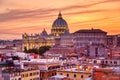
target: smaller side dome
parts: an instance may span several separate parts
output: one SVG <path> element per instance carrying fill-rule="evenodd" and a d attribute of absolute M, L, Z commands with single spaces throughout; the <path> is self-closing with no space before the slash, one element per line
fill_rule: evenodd
<path fill-rule="evenodd" d="M 47 36 L 48 35 L 45 29 L 45 27 L 41 34 L 43 36 Z"/>

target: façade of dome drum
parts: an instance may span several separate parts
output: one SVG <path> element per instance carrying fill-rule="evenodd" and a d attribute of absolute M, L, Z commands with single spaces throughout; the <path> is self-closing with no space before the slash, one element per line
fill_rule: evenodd
<path fill-rule="evenodd" d="M 63 14 L 59 13 L 58 18 L 53 22 L 51 32 L 54 36 L 60 36 L 60 35 L 65 33 L 66 30 L 68 30 L 68 25 L 66 21 L 62 18 L 62 15 Z"/>

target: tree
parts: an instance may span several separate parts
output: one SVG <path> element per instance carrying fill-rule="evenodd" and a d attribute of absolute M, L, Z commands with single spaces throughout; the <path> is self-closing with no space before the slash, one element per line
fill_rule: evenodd
<path fill-rule="evenodd" d="M 27 53 L 27 51 L 28 51 L 26 47 L 24 47 L 24 52 Z"/>
<path fill-rule="evenodd" d="M 45 55 L 43 54 L 51 48 L 50 46 L 42 46 L 38 48 L 35 48 L 27 50 L 25 46 L 24 51 L 24 52 L 29 53 L 33 53 L 41 55 Z"/>
<path fill-rule="evenodd" d="M 39 55 L 43 55 L 44 53 L 50 49 L 50 46 L 43 46 L 39 47 L 38 53 Z"/>

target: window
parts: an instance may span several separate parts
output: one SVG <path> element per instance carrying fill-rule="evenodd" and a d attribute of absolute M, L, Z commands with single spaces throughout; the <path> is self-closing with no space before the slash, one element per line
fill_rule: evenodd
<path fill-rule="evenodd" d="M 81 78 L 83 78 L 83 75 L 81 75 Z"/>
<path fill-rule="evenodd" d="M 39 72 L 37 72 L 37 75 L 39 75 Z"/>
<path fill-rule="evenodd" d="M 96 59 L 95 61 L 94 59 L 94 63 L 97 63 Z"/>
<path fill-rule="evenodd" d="M 108 62 L 109 61 L 106 61 L 106 65 Z"/>
<path fill-rule="evenodd" d="M 114 64 L 117 64 L 117 61 L 114 61 Z"/>
<path fill-rule="evenodd" d="M 112 64 L 112 61 L 109 62 Z"/>
<path fill-rule="evenodd" d="M 32 73 L 30 73 L 30 76 L 32 76 Z"/>
<path fill-rule="evenodd" d="M 24 77 L 24 74 L 22 74 L 22 77 Z"/>
<path fill-rule="evenodd" d="M 21 78 L 17 79 L 20 80 L 21 80 Z"/>
<path fill-rule="evenodd" d="M 37 75 L 37 72 L 34 72 L 34 75 Z"/>
<path fill-rule="evenodd" d="M 76 78 L 76 74 L 74 74 L 74 78 Z"/>
<path fill-rule="evenodd" d="M 69 74 L 67 74 L 67 77 L 69 77 Z"/>
<path fill-rule="evenodd" d="M 59 74 L 62 75 L 62 73 Z"/>
<path fill-rule="evenodd" d="M 54 76 L 54 73 L 52 73 L 52 76 Z"/>
<path fill-rule="evenodd" d="M 104 65 L 104 60 L 103 63 Z"/>
<path fill-rule="evenodd" d="M 104 61 L 101 61 L 101 64 L 104 64 Z"/>
<path fill-rule="evenodd" d="M 95 57 L 98 57 L 98 48 L 95 48 Z"/>
<path fill-rule="evenodd" d="M 91 77 L 91 75 L 87 76 L 90 77 Z"/>

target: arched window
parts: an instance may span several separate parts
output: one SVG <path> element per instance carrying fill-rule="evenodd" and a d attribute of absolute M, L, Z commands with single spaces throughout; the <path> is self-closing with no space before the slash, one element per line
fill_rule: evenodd
<path fill-rule="evenodd" d="M 81 79 L 82 78 L 85 76 L 81 75 Z"/>
<path fill-rule="evenodd" d="M 117 64 L 117 61 L 114 61 L 114 64 Z"/>
<path fill-rule="evenodd" d="M 67 74 L 67 77 L 69 77 L 69 74 Z"/>
<path fill-rule="evenodd" d="M 106 61 L 106 65 L 108 62 L 109 61 Z"/>
<path fill-rule="evenodd" d="M 76 78 L 76 74 L 74 74 L 74 78 Z"/>

